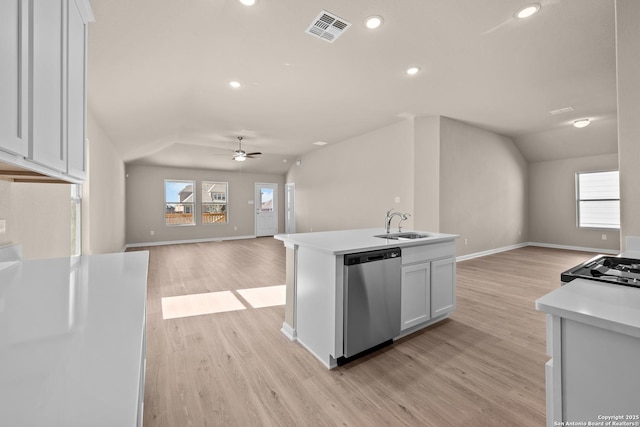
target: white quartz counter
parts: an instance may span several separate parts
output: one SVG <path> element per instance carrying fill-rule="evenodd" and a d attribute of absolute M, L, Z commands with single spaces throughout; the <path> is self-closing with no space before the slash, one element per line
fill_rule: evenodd
<path fill-rule="evenodd" d="M 604 329 L 640 338 L 640 288 L 617 285 L 584 279 L 576 279 L 538 299 L 536 303 L 536 309 L 543 312 L 594 326 Z"/>
<path fill-rule="evenodd" d="M 417 232 L 423 234 L 428 234 L 430 237 L 418 239 L 403 239 L 399 240 L 379 238 L 373 236 L 386 234 L 385 228 L 371 228 L 369 229 L 364 229 L 318 232 L 307 233 L 281 234 L 274 236 L 277 239 L 289 244 L 293 244 L 314 249 L 323 252 L 336 255 L 388 248 L 393 247 L 406 247 L 423 245 L 454 240 L 458 235 L 427 232 Z M 397 229 L 392 231 L 393 234 Z"/>
<path fill-rule="evenodd" d="M 0 425 L 13 427 L 28 426 L 66 427 L 85 426 L 134 426 L 138 423 L 141 383 L 144 366 L 144 337 L 148 252 L 138 252 L 16 262 L 0 271 Z"/>

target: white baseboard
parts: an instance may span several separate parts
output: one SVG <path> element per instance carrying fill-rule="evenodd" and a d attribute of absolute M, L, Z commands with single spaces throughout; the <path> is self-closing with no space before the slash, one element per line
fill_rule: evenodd
<path fill-rule="evenodd" d="M 289 325 L 285 322 L 284 321 L 281 330 L 281 332 L 291 341 L 296 341 L 297 339 L 297 335 L 295 330 Z"/>
<path fill-rule="evenodd" d="M 474 253 L 460 256 L 456 257 L 456 262 L 458 262 L 489 255 L 520 248 L 528 246 L 530 242 L 524 242 L 517 244 L 493 249 Z"/>
<path fill-rule="evenodd" d="M 561 245 L 545 243 L 533 242 L 529 242 L 528 245 L 533 246 L 560 249 L 578 251 L 591 252 L 617 255 L 621 252 L 618 250 L 596 248 L 582 247 L 565 245 Z"/>
<path fill-rule="evenodd" d="M 258 237 L 255 235 L 250 235 L 248 236 L 219 237 L 199 239 L 181 240 L 170 241 L 150 242 L 134 243 L 130 243 L 125 245 L 125 250 L 128 248 L 138 247 L 157 246 L 167 245 L 182 244 L 194 243 L 213 242 L 218 242 L 222 241 L 231 240 L 252 239 Z"/>
<path fill-rule="evenodd" d="M 462 261 L 494 254 L 519 248 L 530 246 L 542 247 L 567 250 L 590 252 L 617 255 L 621 252 L 618 250 L 583 247 L 563 245 L 535 242 L 525 242 L 517 244 L 475 253 L 459 256 L 456 258 L 456 262 Z"/>

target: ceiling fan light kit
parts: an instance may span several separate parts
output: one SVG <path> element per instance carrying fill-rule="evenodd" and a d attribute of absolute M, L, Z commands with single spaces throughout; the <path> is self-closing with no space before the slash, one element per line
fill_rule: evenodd
<path fill-rule="evenodd" d="M 239 142 L 238 149 L 234 151 L 234 155 L 232 158 L 233 160 L 241 162 L 245 161 L 248 158 L 258 158 L 255 156 L 258 156 L 262 154 L 261 152 L 257 152 L 247 153 L 243 150 L 242 149 L 241 145 L 243 138 L 244 137 L 240 136 L 238 137 L 237 137 Z"/>

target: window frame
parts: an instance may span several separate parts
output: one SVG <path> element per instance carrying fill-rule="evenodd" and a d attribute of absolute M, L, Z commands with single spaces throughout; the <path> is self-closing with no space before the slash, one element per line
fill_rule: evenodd
<path fill-rule="evenodd" d="M 583 225 L 581 223 L 581 202 L 618 202 L 618 207 L 620 206 L 619 175 L 619 170 L 616 169 L 604 170 L 593 171 L 577 172 L 575 175 L 576 203 L 576 224 L 577 228 L 582 229 L 620 230 L 620 214 L 618 213 L 617 225 L 609 226 L 601 225 L 603 226 Z M 580 176 L 584 175 L 610 173 L 614 171 L 617 175 L 618 189 L 618 198 L 582 198 L 580 188 Z"/>
<path fill-rule="evenodd" d="M 196 226 L 196 200 L 197 200 L 195 192 L 196 192 L 196 180 L 174 179 L 164 179 L 164 188 L 163 186 L 164 194 L 164 225 L 168 227 L 181 226 Z M 192 202 L 176 202 L 167 200 L 167 183 L 185 183 L 185 187 L 190 184 L 192 187 Z M 174 223 L 176 224 L 167 223 L 167 205 L 190 205 L 193 219 L 192 223 Z"/>
<path fill-rule="evenodd" d="M 217 202 L 213 201 L 205 201 L 203 195 L 200 204 L 200 220 L 201 224 L 207 226 L 212 225 L 229 224 L 229 182 L 208 180 L 204 180 L 200 182 L 200 191 L 202 192 L 205 184 L 224 184 L 225 188 L 225 198 L 224 203 Z M 213 205 L 222 205 L 223 203 L 225 207 L 224 209 L 225 217 L 225 221 L 209 222 L 204 222 L 204 216 L 206 211 L 204 206 Z"/>

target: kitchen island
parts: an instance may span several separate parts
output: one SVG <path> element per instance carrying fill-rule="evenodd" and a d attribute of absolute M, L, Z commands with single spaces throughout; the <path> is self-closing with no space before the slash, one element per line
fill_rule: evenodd
<path fill-rule="evenodd" d="M 338 366 L 338 359 L 344 358 L 345 256 L 370 251 L 399 248 L 401 252 L 401 266 L 397 280 L 401 287 L 399 329 L 398 338 L 445 319 L 455 308 L 455 240 L 457 235 L 427 232 L 416 232 L 409 238 L 388 238 L 384 228 L 364 229 L 276 235 L 276 239 L 283 241 L 287 250 L 287 294 L 285 320 L 281 331 L 292 340 L 298 341 L 329 369 Z"/>
<path fill-rule="evenodd" d="M 640 288 L 619 285 L 578 278 L 536 300 L 536 308 L 547 314 L 547 355 L 551 357 L 546 366 L 547 426 L 566 425 L 570 422 L 594 425 L 640 425 L 640 371 L 637 364 L 640 359 Z M 606 424 L 613 421 L 621 424 Z"/>
<path fill-rule="evenodd" d="M 4 426 L 49 426 L 53 427 L 116 426 L 142 426 L 145 360 L 145 317 L 148 251 L 51 259 L 6 261 L 0 273 L 0 424 Z"/>

